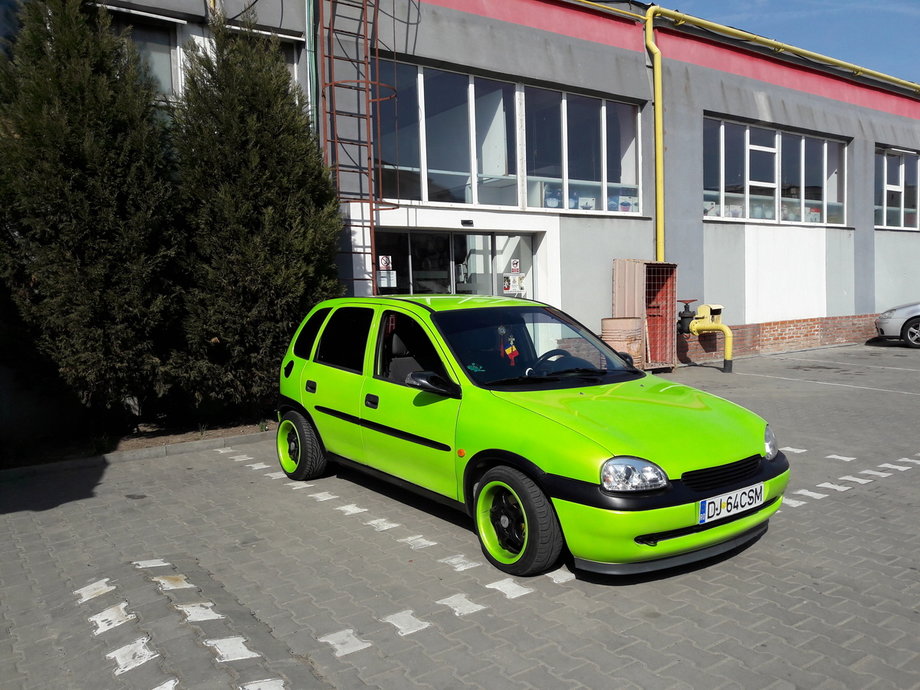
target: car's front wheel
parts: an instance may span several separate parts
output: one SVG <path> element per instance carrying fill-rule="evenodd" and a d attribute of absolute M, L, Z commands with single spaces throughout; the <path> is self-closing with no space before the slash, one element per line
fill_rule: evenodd
<path fill-rule="evenodd" d="M 300 414 L 294 410 L 284 413 L 277 430 L 276 442 L 277 453 L 282 469 L 289 478 L 296 480 L 312 479 L 320 476 L 326 468 L 326 459 L 321 445 L 311 424 Z"/>
<path fill-rule="evenodd" d="M 907 321 L 902 328 L 901 334 L 901 338 L 908 347 L 920 348 L 920 317 L 916 317 Z"/>
<path fill-rule="evenodd" d="M 474 497 L 474 518 L 483 553 L 490 562 L 501 570 L 512 575 L 527 576 L 541 574 L 555 564 L 559 557 L 563 546 L 563 536 L 552 504 L 535 482 L 521 472 L 507 466 L 498 466 L 487 471 L 477 484 Z"/>

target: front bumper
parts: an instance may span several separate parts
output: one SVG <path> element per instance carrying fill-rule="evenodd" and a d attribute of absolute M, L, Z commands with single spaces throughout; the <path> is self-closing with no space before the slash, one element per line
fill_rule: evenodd
<path fill-rule="evenodd" d="M 878 336 L 884 338 L 900 338 L 900 331 L 905 319 L 875 319 L 875 325 L 876 331 Z"/>
<path fill-rule="evenodd" d="M 698 502 L 646 510 L 610 510 L 556 498 L 552 499 L 569 549 L 575 560 L 575 565 L 581 569 L 610 574 L 626 574 L 647 572 L 672 567 L 707 558 L 734 548 L 757 537 L 765 531 L 767 521 L 781 506 L 783 493 L 789 480 L 789 470 L 764 482 L 764 503 L 751 511 L 721 521 L 698 525 Z"/>

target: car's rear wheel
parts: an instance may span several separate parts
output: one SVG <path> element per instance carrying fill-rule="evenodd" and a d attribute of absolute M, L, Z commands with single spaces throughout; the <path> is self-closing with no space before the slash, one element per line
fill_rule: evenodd
<path fill-rule="evenodd" d="M 277 429 L 276 442 L 277 455 L 282 469 L 289 478 L 296 480 L 312 479 L 321 475 L 326 468 L 326 459 L 318 438 L 311 424 L 302 415 L 295 411 L 288 411 L 283 416 Z"/>
<path fill-rule="evenodd" d="M 535 482 L 521 472 L 507 466 L 498 466 L 487 471 L 477 484 L 474 500 L 474 518 L 483 553 L 490 562 L 501 570 L 512 575 L 527 576 L 541 574 L 555 564 L 559 557 L 563 546 L 563 536 L 552 504 Z"/>
<path fill-rule="evenodd" d="M 916 317 L 907 321 L 902 328 L 901 334 L 901 338 L 907 346 L 915 348 L 920 348 L 920 317 Z"/>

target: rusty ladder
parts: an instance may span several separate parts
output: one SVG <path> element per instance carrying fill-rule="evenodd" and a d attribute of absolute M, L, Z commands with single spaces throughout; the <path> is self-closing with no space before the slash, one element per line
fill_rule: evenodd
<path fill-rule="evenodd" d="M 325 157 L 333 175 L 340 203 L 358 203 L 362 205 L 359 215 L 350 214 L 349 223 L 351 232 L 352 256 L 363 256 L 363 265 L 370 268 L 371 294 L 377 294 L 377 276 L 375 236 L 380 210 L 397 206 L 381 200 L 379 172 L 376 168 L 374 151 L 375 131 L 374 109 L 379 101 L 396 96 L 393 90 L 377 81 L 379 49 L 376 33 L 378 10 L 376 0 L 321 0 L 318 4 L 318 45 L 320 70 L 321 124 Z M 365 278 L 355 277 L 357 283 Z"/>

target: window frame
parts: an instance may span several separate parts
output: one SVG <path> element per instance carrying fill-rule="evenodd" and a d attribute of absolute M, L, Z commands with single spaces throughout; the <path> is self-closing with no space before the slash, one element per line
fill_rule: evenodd
<path fill-rule="evenodd" d="M 111 13 L 114 27 L 117 31 L 127 30 L 129 40 L 134 41 L 132 34 L 135 28 L 156 28 L 168 30 L 169 35 L 170 81 L 170 87 L 168 91 L 156 90 L 160 100 L 165 103 L 174 101 L 182 91 L 183 85 L 183 60 L 180 47 L 179 28 L 188 24 L 185 20 L 177 18 L 113 5 L 103 4 L 104 8 Z M 148 63 L 146 56 L 141 51 L 141 59 Z M 141 47 L 135 42 L 139 52 Z"/>
<path fill-rule="evenodd" d="M 708 189 L 705 174 L 702 191 L 703 219 L 746 223 L 751 222 L 786 225 L 825 226 L 845 226 L 848 212 L 846 193 L 848 142 L 841 139 L 793 131 L 762 123 L 750 123 L 714 116 L 704 116 L 704 123 L 715 123 L 719 126 L 715 137 L 708 138 L 704 135 L 704 158 L 713 154 L 707 147 L 713 144 L 718 145 L 718 190 Z M 731 158 L 740 157 L 744 163 L 741 179 L 743 190 L 729 192 L 726 168 L 729 153 L 726 149 L 726 125 L 743 128 L 743 150 L 740 155 L 732 153 Z M 752 171 L 752 161 L 757 154 L 772 156 L 772 180 L 757 179 Z M 784 165 L 790 155 L 795 159 L 799 183 L 787 185 L 798 189 L 797 196 L 790 198 L 783 195 L 786 184 Z M 815 207 L 816 198 L 809 205 L 807 181 L 811 175 L 821 179 L 820 194 L 820 209 L 809 214 L 806 209 Z M 820 171 L 808 165 L 807 149 L 811 140 L 820 144 Z M 752 143 L 752 130 L 764 130 L 772 134 L 772 145 L 765 143 Z M 840 147 L 836 171 L 829 170 L 830 146 Z M 743 200 L 738 211 L 728 203 L 727 197 L 739 197 Z M 772 203 L 769 194 L 756 194 L 754 190 L 769 190 L 772 194 Z M 831 191 L 832 180 L 839 180 L 837 190 Z M 841 219 L 833 222 L 828 218 L 839 215 Z M 840 214 L 833 210 L 834 205 L 839 206 Z"/>
<path fill-rule="evenodd" d="M 364 374 L 367 349 L 373 327 L 375 312 L 374 308 L 369 306 L 345 305 L 337 308 L 327 317 L 319 335 L 312 361 L 317 364 L 359 375 Z M 357 334 L 350 332 L 350 337 L 363 336 L 363 345 L 360 351 L 360 367 L 356 369 L 342 363 L 342 359 L 336 360 L 329 360 L 323 350 L 325 340 L 330 334 L 330 327 L 336 319 L 345 318 L 345 312 L 369 312 L 360 316 L 367 319 L 366 332 Z M 342 352 L 333 347 L 333 351 Z M 333 346 L 338 341 L 332 341 Z M 357 354 L 356 350 L 351 354 Z"/>
<path fill-rule="evenodd" d="M 881 171 L 881 178 L 874 181 L 876 193 L 881 191 L 881 205 L 876 195 L 874 202 L 874 229 L 893 230 L 920 231 L 920 180 L 920 152 L 889 146 L 879 146 L 875 148 L 874 158 L 876 179 Z M 889 182 L 889 160 L 896 158 L 898 167 L 898 182 Z M 909 176 L 911 167 L 913 171 L 913 208 L 908 208 Z M 900 202 L 896 209 L 889 205 L 890 194 L 899 194 Z M 899 223 L 889 223 L 890 214 L 893 209 L 898 213 Z M 909 218 L 912 214 L 914 223 L 909 224 Z M 877 165 L 881 160 L 881 166 Z"/>
<path fill-rule="evenodd" d="M 445 206 L 457 208 L 481 207 L 492 209 L 514 209 L 532 212 L 639 216 L 642 210 L 641 105 L 637 103 L 556 89 L 526 85 L 522 83 L 389 59 L 385 59 L 378 73 L 385 75 L 392 65 L 415 68 L 415 86 L 418 121 L 412 133 L 418 146 L 419 164 L 417 169 L 388 164 L 384 165 L 379 156 L 380 144 L 375 144 L 375 165 L 387 175 L 418 172 L 420 188 L 417 198 L 384 197 L 397 203 Z M 426 110 L 425 75 L 433 71 L 459 75 L 466 78 L 466 111 L 468 150 L 469 179 L 467 201 L 435 201 L 431 199 L 428 161 L 429 155 L 428 141 L 430 136 Z M 515 172 L 507 174 L 508 186 L 514 185 L 517 197 L 516 203 L 481 203 L 482 187 L 478 150 L 480 133 L 477 121 L 477 79 L 513 86 L 513 107 Z M 561 100 L 559 116 L 560 131 L 561 179 L 552 178 L 548 184 L 557 185 L 560 202 L 556 208 L 543 205 L 544 194 L 529 194 L 541 204 L 531 204 L 528 198 L 529 185 L 541 182 L 528 174 L 526 89 L 538 89 L 559 94 Z M 569 155 L 567 125 L 569 96 L 596 101 L 599 149 L 596 154 L 600 164 L 600 180 L 574 181 L 569 179 Z M 632 135 L 630 145 L 619 152 L 624 171 L 627 157 L 631 171 L 617 180 L 609 179 L 608 160 L 612 143 L 609 139 L 609 112 L 618 106 L 626 106 L 632 110 L 628 131 Z M 570 192 L 580 187 L 598 187 L 593 206 L 587 200 L 584 207 L 570 208 Z M 387 121 L 387 136 L 401 133 L 397 126 L 391 134 Z M 375 119 L 382 117 L 379 106 L 374 113 Z M 379 132 L 381 123 L 378 119 L 375 127 Z M 509 147 L 506 128 L 505 146 Z"/>
<path fill-rule="evenodd" d="M 444 359 L 429 330 L 414 316 L 401 310 L 392 308 L 382 310 L 377 322 L 377 335 L 372 373 L 374 379 L 396 385 L 408 387 L 405 381 L 396 380 L 388 375 L 384 375 L 384 362 L 388 365 L 392 363 L 392 353 L 389 353 L 390 359 L 386 361 L 387 354 L 386 339 L 392 335 L 386 332 L 388 327 L 386 321 L 391 315 L 396 319 L 402 319 L 416 327 L 425 340 L 431 351 L 430 353 L 437 361 L 438 369 L 421 369 L 417 371 L 432 371 L 445 380 L 452 380 L 449 374 Z M 396 324 L 392 334 L 399 335 Z M 422 366 L 414 352 L 411 356 Z"/>
<path fill-rule="evenodd" d="M 298 333 L 294 341 L 292 349 L 294 356 L 309 361 L 311 358 L 324 324 L 332 309 L 331 307 L 323 307 L 313 313 Z"/>

